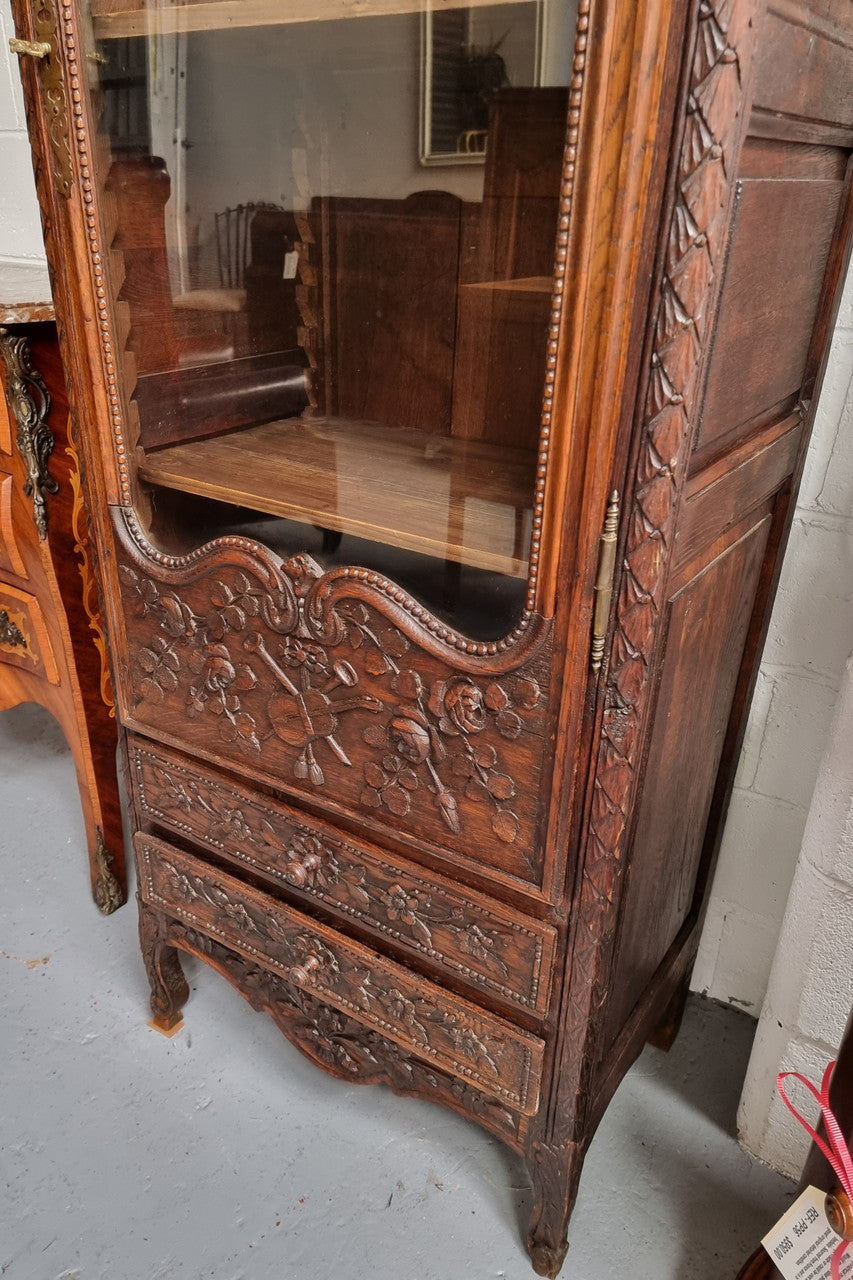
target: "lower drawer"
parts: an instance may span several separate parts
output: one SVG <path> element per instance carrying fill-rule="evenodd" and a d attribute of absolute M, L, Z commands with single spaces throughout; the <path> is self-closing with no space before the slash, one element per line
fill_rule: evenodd
<path fill-rule="evenodd" d="M 527 1011 L 543 1015 L 547 1006 L 556 935 L 554 928 L 374 846 L 344 838 L 339 831 L 245 785 L 227 780 L 204 766 L 133 737 L 130 741 L 131 775 L 140 816 L 288 887 L 307 901 L 315 902 L 342 920 L 356 921 L 374 934 L 426 959 L 476 991 L 496 996 Z"/>
<path fill-rule="evenodd" d="M 52 683 L 58 683 L 59 678 L 50 644 L 47 630 L 39 603 L 35 597 L 10 585 L 0 582 L 0 660 L 19 667 L 29 673 L 47 678 Z"/>
<path fill-rule="evenodd" d="M 532 1115 L 537 1109 L 544 1051 L 543 1041 L 484 1011 L 305 916 L 268 895 L 158 839 L 140 833 L 135 837 L 141 897 L 155 909 L 182 921 L 348 1015 L 414 1054 L 498 1099 L 522 1115 Z"/>

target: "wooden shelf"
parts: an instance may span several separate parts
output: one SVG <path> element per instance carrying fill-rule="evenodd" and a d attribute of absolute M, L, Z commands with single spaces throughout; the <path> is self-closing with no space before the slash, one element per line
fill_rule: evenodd
<path fill-rule="evenodd" d="M 544 294 L 550 296 L 553 291 L 554 284 L 553 277 L 549 276 L 529 277 L 466 283 L 460 285 L 460 290 L 474 290 L 507 293 Z"/>
<path fill-rule="evenodd" d="M 365 423 L 326 418 L 293 418 L 148 453 L 138 474 L 148 482 L 446 560 L 522 578 L 527 575 L 527 545 L 536 463 L 536 452 Z"/>
<path fill-rule="evenodd" d="M 91 8 L 96 39 L 107 39 L 131 36 L 243 28 L 422 12 L 422 0 L 184 0 L 178 3 L 165 3 L 161 0 L 143 3 L 138 0 L 92 0 Z M 460 0 L 433 0 L 433 12 L 459 8 Z M 468 7 L 516 2 L 514 0 L 465 0 Z"/>

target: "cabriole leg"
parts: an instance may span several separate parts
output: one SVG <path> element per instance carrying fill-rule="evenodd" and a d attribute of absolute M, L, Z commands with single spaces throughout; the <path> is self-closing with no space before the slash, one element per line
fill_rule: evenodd
<path fill-rule="evenodd" d="M 534 1201 L 526 1242 L 533 1267 L 538 1275 L 553 1279 L 557 1276 L 564 1262 L 568 1248 L 567 1233 L 568 1223 L 577 1193 L 583 1158 L 580 1148 L 572 1142 L 558 1148 L 536 1143 L 527 1158 L 528 1169 L 533 1183 Z"/>
<path fill-rule="evenodd" d="M 189 989 L 180 962 L 177 950 L 165 940 L 164 919 L 141 901 L 139 907 L 139 929 L 141 948 L 151 990 L 150 1006 L 155 1024 L 162 1030 L 171 1030 L 181 1019 L 183 1006 L 189 995 Z"/>

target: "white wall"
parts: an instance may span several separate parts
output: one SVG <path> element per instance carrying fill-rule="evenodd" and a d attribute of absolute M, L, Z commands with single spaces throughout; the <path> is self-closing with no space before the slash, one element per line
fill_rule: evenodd
<path fill-rule="evenodd" d="M 821 765 L 772 971 L 767 997 L 761 1014 L 739 1112 L 740 1140 L 753 1152 L 787 1175 L 798 1178 L 808 1151 L 809 1137 L 780 1100 L 775 1085 L 778 1070 L 796 1070 L 818 1084 L 828 1063 L 836 1054 L 853 1000 L 853 740 L 853 656 L 844 673 L 836 712 Z M 810 1115 L 815 1109 L 802 1090 L 798 1096 Z"/>
<path fill-rule="evenodd" d="M 759 1014 L 817 778 L 853 634 L 853 283 L 853 269 L 847 283 L 763 659 L 693 980 L 693 987 Z"/>
<path fill-rule="evenodd" d="M 0 129 L 0 261 L 29 260 L 44 262 L 44 250 L 37 202 L 16 56 L 10 53 L 7 40 L 15 34 L 8 0 L 0 0 Z"/>

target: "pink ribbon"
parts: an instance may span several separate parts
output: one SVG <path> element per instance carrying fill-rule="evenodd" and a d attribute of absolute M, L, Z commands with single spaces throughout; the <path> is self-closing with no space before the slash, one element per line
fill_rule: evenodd
<path fill-rule="evenodd" d="M 786 1106 L 807 1131 L 828 1161 L 847 1195 L 853 1202 L 853 1159 L 844 1138 L 840 1127 L 830 1107 L 829 1092 L 829 1083 L 836 1062 L 829 1063 L 825 1071 L 820 1091 L 809 1081 L 798 1072 L 783 1072 L 777 1076 L 777 1088 Z M 819 1105 L 828 1141 L 824 1141 L 787 1097 L 782 1082 L 789 1077 L 796 1079 L 810 1092 Z M 842 1258 L 850 1242 L 841 1240 L 833 1255 L 831 1263 L 831 1280 L 840 1280 L 840 1267 Z"/>

